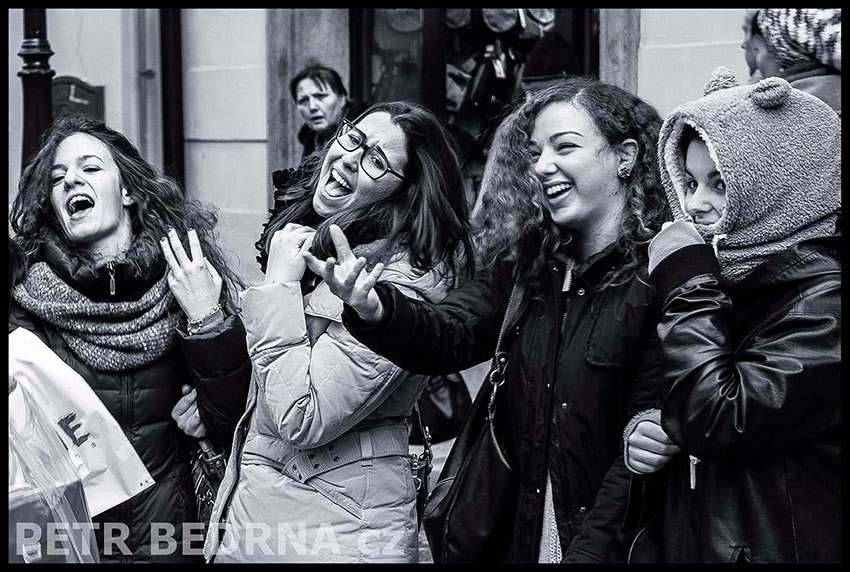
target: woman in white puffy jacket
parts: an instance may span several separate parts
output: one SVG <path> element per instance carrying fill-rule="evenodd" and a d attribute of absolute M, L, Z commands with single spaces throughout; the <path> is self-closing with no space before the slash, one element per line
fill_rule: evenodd
<path fill-rule="evenodd" d="M 307 250 L 322 259 L 330 256 L 343 228 L 353 244 L 351 263 L 361 269 L 360 280 L 371 280 L 379 274 L 411 296 L 436 301 L 442 298 L 462 271 L 473 268 L 467 210 L 459 166 L 446 132 L 432 113 L 410 103 L 384 103 L 373 106 L 354 122 L 345 121 L 311 173 L 287 189 L 257 245 L 267 263 L 265 283 L 241 293 L 248 351 L 254 367 L 246 411 L 238 424 L 224 482 L 219 491 L 205 547 L 205 558 L 219 562 L 416 562 L 417 551 L 416 489 L 409 455 L 406 419 L 424 387 L 425 378 L 413 377 L 355 340 L 341 324 L 342 303 L 312 272 L 305 272 Z"/>

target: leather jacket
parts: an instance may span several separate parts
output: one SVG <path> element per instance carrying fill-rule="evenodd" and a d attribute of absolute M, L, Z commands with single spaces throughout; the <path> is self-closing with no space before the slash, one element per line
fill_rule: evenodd
<path fill-rule="evenodd" d="M 683 451 L 665 467 L 664 534 L 665 560 L 676 562 L 839 562 L 841 555 L 841 367 L 840 235 L 799 242 L 765 262 L 738 284 L 721 285 L 716 261 L 708 245 L 689 246 L 668 257 L 651 273 L 664 305 L 658 329 L 664 356 L 663 376 L 671 388 L 662 404 L 662 426 Z"/>

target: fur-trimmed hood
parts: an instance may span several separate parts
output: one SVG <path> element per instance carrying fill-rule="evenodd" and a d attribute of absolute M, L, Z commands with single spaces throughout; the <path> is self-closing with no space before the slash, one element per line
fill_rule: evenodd
<path fill-rule="evenodd" d="M 729 281 L 737 281 L 767 258 L 802 240 L 832 234 L 841 202 L 841 127 L 838 115 L 820 99 L 793 88 L 783 78 L 769 77 L 753 85 L 738 86 L 732 71 L 721 67 L 714 71 L 705 87 L 705 97 L 676 107 L 665 120 L 660 133 L 658 146 L 660 175 L 675 219 L 693 221 L 683 208 L 685 185 L 684 158 L 680 143 L 683 127 L 692 126 L 705 142 L 726 187 L 726 212 L 712 225 L 694 225 L 706 240 L 713 240 L 724 275 Z"/>

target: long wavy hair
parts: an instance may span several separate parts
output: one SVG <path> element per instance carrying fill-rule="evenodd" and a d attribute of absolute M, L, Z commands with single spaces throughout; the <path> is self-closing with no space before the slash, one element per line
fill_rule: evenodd
<path fill-rule="evenodd" d="M 138 268 L 163 257 L 159 241 L 172 227 L 179 233 L 187 251 L 186 233 L 191 227 L 196 230 L 205 256 L 223 278 L 222 301 L 235 305 L 237 292 L 244 288 L 243 280 L 230 269 L 222 251 L 216 243 L 214 229 L 218 221 L 216 210 L 186 196 L 173 178 L 156 172 L 124 135 L 108 127 L 102 122 L 80 115 L 71 115 L 58 118 L 41 138 L 39 148 L 26 165 L 19 183 L 19 190 L 10 213 L 10 223 L 23 250 L 36 261 L 43 258 L 43 249 L 46 244 L 55 244 L 70 257 L 87 264 L 94 264 L 94 260 L 88 252 L 69 240 L 62 229 L 50 200 L 52 191 L 51 168 L 59 144 L 69 136 L 80 133 L 96 138 L 108 148 L 119 170 L 120 184 L 135 201 L 128 208 L 132 226 L 133 242 L 123 258 Z"/>
<path fill-rule="evenodd" d="M 457 155 L 451 142 L 451 137 L 435 116 L 419 104 L 402 101 L 375 104 L 362 113 L 353 123 L 368 115 L 381 112 L 389 114 L 393 123 L 403 130 L 408 161 L 405 170 L 405 180 L 393 194 L 376 202 L 347 209 L 324 219 L 315 212 L 312 201 L 325 157 L 332 142 L 319 153 L 311 155 L 302 166 L 302 176 L 282 196 L 279 207 L 273 213 L 257 244 L 262 270 L 273 234 L 291 222 L 311 226 L 317 231 L 311 249 L 313 254 L 322 259 L 336 255 L 329 231 L 330 224 L 335 224 L 344 230 L 353 248 L 384 238 L 379 249 L 364 253 L 370 266 L 387 259 L 405 249 L 413 267 L 423 272 L 439 266 L 442 273 L 459 279 L 464 274 L 471 277 L 474 271 L 474 252 L 463 182 Z"/>
<path fill-rule="evenodd" d="M 609 145 L 613 147 L 630 138 L 638 142 L 639 148 L 636 163 L 623 185 L 627 198 L 618 233 L 617 244 L 625 254 L 625 261 L 605 275 L 598 289 L 620 285 L 631 280 L 645 263 L 639 252 L 660 228 L 662 222 L 670 219 L 670 212 L 658 174 L 656 147 L 662 121 L 656 110 L 646 102 L 620 88 L 587 77 L 573 77 L 530 94 L 515 104 L 515 109 L 497 129 L 483 176 L 479 201 L 473 213 L 473 232 L 479 264 L 487 268 L 501 259 L 516 261 L 516 276 L 534 283 L 548 260 L 557 250 L 572 240 L 571 232 L 556 225 L 550 215 L 544 190 L 535 172 L 528 146 L 536 117 L 545 107 L 558 102 L 570 103 L 585 112 L 592 120 Z"/>

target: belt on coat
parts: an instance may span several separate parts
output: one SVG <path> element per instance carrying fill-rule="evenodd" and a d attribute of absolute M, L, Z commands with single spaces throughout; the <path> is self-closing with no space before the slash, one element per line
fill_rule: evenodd
<path fill-rule="evenodd" d="M 313 477 L 349 463 L 360 461 L 370 464 L 374 458 L 400 455 L 409 456 L 408 430 L 406 425 L 391 425 L 349 432 L 326 444 L 315 448 L 302 450 L 284 461 L 273 461 L 274 465 L 279 467 L 286 476 L 301 483 Z M 255 446 L 265 441 L 280 442 L 279 438 L 263 435 L 254 435 Z M 267 452 L 272 451 L 277 447 L 268 447 Z M 257 454 L 245 452 L 256 458 Z M 269 460 L 266 454 L 261 455 Z"/>

